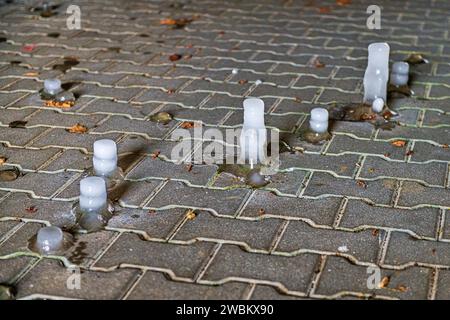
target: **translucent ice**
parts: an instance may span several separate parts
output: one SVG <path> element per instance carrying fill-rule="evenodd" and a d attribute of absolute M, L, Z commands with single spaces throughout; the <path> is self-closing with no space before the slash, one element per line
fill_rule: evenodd
<path fill-rule="evenodd" d="M 309 123 L 310 125 L 310 129 L 314 132 L 318 133 L 322 133 L 327 132 L 328 126 L 328 121 L 329 117 L 328 110 L 323 108 L 315 108 L 311 110 L 311 118 Z"/>
<path fill-rule="evenodd" d="M 266 159 L 267 135 L 264 119 L 264 104 L 263 100 L 256 98 L 249 98 L 244 100 L 244 122 L 240 138 L 241 156 L 242 160 L 248 160 L 251 166 L 259 162 L 263 162 Z"/>
<path fill-rule="evenodd" d="M 381 98 L 376 98 L 372 103 L 372 108 L 373 112 L 378 113 L 379 113 L 383 110 L 384 106 L 384 100 Z"/>
<path fill-rule="evenodd" d="M 116 143 L 112 140 L 108 139 L 96 140 L 93 147 L 94 151 L 93 162 L 94 169 L 96 174 L 102 176 L 107 176 L 112 173 L 117 169 L 117 148 Z"/>
<path fill-rule="evenodd" d="M 395 62 L 392 66 L 392 70 L 390 78 L 390 83 L 395 86 L 403 86 L 408 84 L 409 74 L 409 63 L 405 62 L 400 61 L 402 62 Z"/>
<path fill-rule="evenodd" d="M 64 236 L 63 232 L 60 228 L 53 226 L 42 227 L 38 232 L 36 242 L 36 246 L 39 251 L 44 254 L 50 254 L 55 252 L 59 250 L 63 247 L 64 243 Z"/>
<path fill-rule="evenodd" d="M 79 204 L 82 211 L 89 212 L 93 212 L 100 211 L 107 208 L 107 199 L 106 184 L 103 178 L 97 177 L 88 177 L 80 180 L 80 195 Z"/>
<path fill-rule="evenodd" d="M 55 95 L 61 92 L 62 90 L 61 85 L 61 81 L 58 79 L 46 79 L 44 82 L 44 90 L 47 94 L 51 95 Z"/>
<path fill-rule="evenodd" d="M 364 79 L 364 102 L 370 104 L 377 98 L 381 98 L 386 102 L 387 88 L 387 84 L 389 76 L 389 68 L 388 64 L 389 60 L 389 53 L 390 49 L 388 43 L 371 43 L 368 48 L 368 65 L 365 72 Z"/>

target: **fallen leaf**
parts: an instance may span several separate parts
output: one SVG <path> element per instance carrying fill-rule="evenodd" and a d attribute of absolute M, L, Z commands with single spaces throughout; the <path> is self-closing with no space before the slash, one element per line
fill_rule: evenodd
<path fill-rule="evenodd" d="M 38 209 L 34 206 L 29 206 L 31 207 L 26 207 L 25 210 L 29 213 L 34 213 L 38 211 Z"/>
<path fill-rule="evenodd" d="M 386 276 L 385 277 L 384 276 L 379 284 L 379 288 L 387 288 L 387 285 L 388 287 L 390 281 L 390 277 Z"/>
<path fill-rule="evenodd" d="M 190 171 L 191 173 L 193 166 L 192 164 L 188 164 L 186 167 L 186 169 L 189 173 Z"/>
<path fill-rule="evenodd" d="M 318 58 L 315 58 L 313 62 L 314 67 L 317 68 L 324 68 L 325 66 L 325 64 L 321 62 Z"/>
<path fill-rule="evenodd" d="M 372 236 L 373 236 L 375 237 L 379 235 L 379 229 L 373 229 L 372 232 Z"/>
<path fill-rule="evenodd" d="M 167 91 L 168 94 L 172 94 L 176 92 L 176 89 L 172 88 L 169 88 Z"/>
<path fill-rule="evenodd" d="M 3 165 L 7 160 L 7 158 L 6 157 L 0 156 L 0 165 Z"/>
<path fill-rule="evenodd" d="M 449 145 L 448 144 L 444 144 L 443 143 L 442 148 L 447 149 L 449 148 Z"/>
<path fill-rule="evenodd" d="M 148 211 L 148 214 L 152 216 L 156 215 L 156 211 L 151 209 Z"/>
<path fill-rule="evenodd" d="M 19 121 L 14 121 L 10 122 L 8 126 L 11 128 L 25 128 L 25 126 L 27 123 L 27 121 L 17 120 Z"/>
<path fill-rule="evenodd" d="M 388 158 L 389 158 L 391 154 L 389 153 L 384 153 L 383 155 Z"/>
<path fill-rule="evenodd" d="M 406 141 L 402 140 L 398 140 L 391 142 L 392 145 L 396 147 L 404 147 L 406 145 Z"/>
<path fill-rule="evenodd" d="M 85 126 L 81 124 L 78 123 L 73 126 L 70 128 L 66 130 L 71 133 L 76 133 L 80 134 L 85 133 L 88 131 L 88 128 Z"/>
<path fill-rule="evenodd" d="M 241 85 L 248 83 L 248 80 L 241 79 L 243 80 L 239 80 L 238 83 Z"/>
<path fill-rule="evenodd" d="M 409 57 L 404 60 L 406 62 L 413 65 L 419 64 L 428 63 L 428 60 L 424 58 L 422 54 L 414 53 L 412 54 L 410 54 Z"/>
<path fill-rule="evenodd" d="M 173 118 L 172 115 L 166 112 L 158 112 L 158 113 L 151 115 L 149 119 L 150 121 L 164 124 L 165 125 L 169 123 Z"/>
<path fill-rule="evenodd" d="M 295 102 L 300 103 L 302 102 L 302 99 L 299 97 L 295 97 L 294 100 Z"/>
<path fill-rule="evenodd" d="M 258 215 L 260 215 L 260 216 L 265 214 L 265 209 L 261 208 L 258 210 Z"/>
<path fill-rule="evenodd" d="M 28 72 L 23 75 L 25 76 L 32 77 L 37 76 L 40 74 L 37 72 Z"/>
<path fill-rule="evenodd" d="M 180 60 L 182 57 L 182 55 L 178 54 L 173 54 L 169 56 L 169 60 L 173 62 Z"/>
<path fill-rule="evenodd" d="M 331 12 L 331 8 L 329 7 L 321 7 L 317 10 L 319 10 L 319 13 L 323 14 L 327 14 Z"/>
<path fill-rule="evenodd" d="M 185 122 L 181 123 L 180 127 L 184 129 L 190 129 L 195 127 L 195 123 L 192 121 L 183 121 Z"/>
<path fill-rule="evenodd" d="M 356 182 L 358 186 L 363 188 L 367 188 L 367 184 L 366 182 L 361 180 L 357 180 Z"/>
<path fill-rule="evenodd" d="M 415 153 L 414 152 L 413 150 L 409 150 L 406 152 L 406 156 L 409 156 Z"/>
<path fill-rule="evenodd" d="M 159 150 L 155 151 L 155 152 L 151 154 L 152 159 L 155 159 L 159 157 L 160 153 L 160 151 Z"/>
<path fill-rule="evenodd" d="M 26 52 L 30 52 L 34 51 L 37 46 L 36 44 L 27 44 L 22 47 L 22 51 Z"/>
<path fill-rule="evenodd" d="M 160 24 L 163 25 L 174 25 L 176 24 L 176 20 L 174 19 L 170 19 L 171 18 L 167 19 L 164 19 L 160 20 Z"/>
<path fill-rule="evenodd" d="M 188 220 L 192 220 L 196 218 L 196 212 L 195 214 L 194 210 L 190 209 L 189 210 L 188 209 L 186 213 L 186 217 Z"/>
<path fill-rule="evenodd" d="M 166 19 L 161 19 L 160 21 L 160 25 L 164 25 L 171 26 L 174 28 L 182 28 L 186 26 L 186 25 L 190 23 L 195 19 L 189 18 L 180 18 L 178 19 L 168 18 Z"/>
<path fill-rule="evenodd" d="M 48 107 L 54 107 L 64 109 L 70 108 L 76 103 L 73 101 L 62 101 L 46 100 L 45 102 L 45 106 Z"/>
<path fill-rule="evenodd" d="M 375 171 L 375 169 L 374 168 L 370 168 L 368 169 L 369 173 L 374 173 Z"/>
<path fill-rule="evenodd" d="M 340 6 L 348 5 L 351 4 L 351 0 L 336 0 L 336 4 Z"/>
<path fill-rule="evenodd" d="M 396 289 L 401 292 L 405 292 L 409 289 L 407 287 L 403 285 L 399 285 Z"/>

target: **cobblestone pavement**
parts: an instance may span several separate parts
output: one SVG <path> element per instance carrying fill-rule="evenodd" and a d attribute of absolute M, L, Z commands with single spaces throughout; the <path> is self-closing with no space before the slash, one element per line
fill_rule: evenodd
<path fill-rule="evenodd" d="M 15 288 L 17 298 L 86 298 L 129 299 L 154 298 L 213 299 L 367 298 L 390 299 L 450 299 L 450 194 L 449 186 L 450 84 L 449 2 L 444 0 L 372 1 L 215 1 L 85 1 L 65 1 L 50 18 L 14 1 L 0 1 L 0 155 L 5 161 L 1 169 L 19 168 L 21 175 L 14 181 L 0 181 L 0 283 Z M 411 66 L 413 98 L 390 98 L 389 105 L 400 114 L 399 123 L 393 130 L 376 129 L 370 123 L 336 122 L 332 125 L 333 138 L 322 147 L 303 145 L 304 152 L 281 153 L 282 169 L 265 188 L 251 189 L 218 170 L 217 165 L 177 164 L 169 158 L 175 142 L 171 137 L 172 131 L 196 119 L 206 127 L 229 128 L 241 124 L 243 96 L 261 97 L 266 103 L 266 123 L 286 135 L 302 130 L 312 107 L 337 102 L 358 102 L 362 100 L 362 79 L 367 61 L 367 44 L 386 40 L 391 46 L 391 61 L 403 60 L 412 52 L 424 54 L 430 63 Z M 98 138 L 112 138 L 118 143 L 121 165 L 126 174 L 126 184 L 116 204 L 117 213 L 102 232 L 76 234 L 76 244 L 63 256 L 42 257 L 27 249 L 27 242 L 44 225 L 55 225 L 69 229 L 75 222 L 68 212 L 78 193 L 80 175 L 92 162 L 92 143 Z M 75 106 L 64 109 L 46 107 L 38 96 L 44 79 L 57 77 L 78 96 Z M 366 7 L 374 2 L 381 7 L 382 29 L 370 31 L 366 26 Z M 66 29 L 67 5 L 78 4 L 81 9 L 81 30 Z M 368 267 L 381 267 L 380 289 L 367 288 Z M 66 284 L 74 265 L 82 269 L 80 290 L 69 290 Z M 161 111 L 169 112 L 175 117 L 167 126 L 149 121 L 151 115 Z M 70 133 L 66 130 L 79 122 L 89 129 L 85 134 Z M 72 66 L 63 63 L 68 56 L 80 63 Z M 8 127 L 12 121 L 25 121 L 18 127 Z M 170 61 L 170 55 L 181 54 L 180 60 Z M 197 149 L 203 141 L 196 139 L 191 146 Z M 197 214 L 194 219 L 185 213 L 191 209 Z M 407 142 L 403 147 L 392 144 L 399 140 Z"/>

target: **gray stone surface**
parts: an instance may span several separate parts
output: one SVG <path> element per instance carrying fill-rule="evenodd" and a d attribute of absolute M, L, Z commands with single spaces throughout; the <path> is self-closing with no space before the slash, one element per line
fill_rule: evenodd
<path fill-rule="evenodd" d="M 446 1 L 412 0 L 404 1 L 405 15 L 393 1 L 382 1 L 382 30 L 368 30 L 366 25 L 368 0 L 339 5 L 334 1 L 228 1 L 206 0 L 177 2 L 133 1 L 125 10 L 121 1 L 63 1 L 53 17 L 42 17 L 19 1 L 2 1 L 0 16 L 0 56 L 0 170 L 18 168 L 22 173 L 15 181 L 0 181 L 0 281 L 16 287 L 19 298 L 146 299 L 367 299 L 448 299 L 450 258 L 448 249 L 450 237 L 449 210 L 450 113 L 448 14 L 450 6 Z M 250 96 L 264 99 L 266 125 L 280 131 L 280 137 L 298 150 L 294 153 L 281 153 L 281 172 L 269 177 L 270 183 L 261 189 L 252 189 L 241 179 L 217 171 L 218 166 L 195 161 L 194 165 L 176 164 L 170 153 L 178 142 L 171 136 L 174 129 L 186 127 L 191 135 L 197 128 L 188 128 L 193 120 L 222 132 L 242 125 L 244 98 Z M 337 103 L 361 102 L 368 44 L 385 40 L 391 45 L 390 62 L 405 60 L 411 53 L 422 53 L 430 63 L 410 66 L 410 86 L 416 92 L 413 97 L 390 96 L 387 103 L 398 115 L 393 130 L 378 129 L 367 122 L 330 121 L 331 140 L 318 146 L 298 139 L 298 133 L 307 128 L 310 109 Z M 67 213 L 78 196 L 81 173 L 92 165 L 93 142 L 98 139 L 113 139 L 118 145 L 119 163 L 127 178 L 111 198 L 117 211 L 103 231 L 76 235 L 75 245 L 59 256 L 35 261 L 27 247 L 28 241 L 45 223 L 70 228 L 77 222 Z M 38 94 L 45 79 L 56 77 L 78 97 L 71 108 L 47 107 Z M 384 289 L 368 290 L 366 266 L 379 264 L 382 275 L 390 279 Z M 67 270 L 58 259 L 82 268 L 82 290 L 66 290 Z M 82 11 L 81 30 L 67 30 L 65 10 L 69 4 L 79 5 Z M 149 121 L 158 112 L 170 112 L 174 119 L 166 125 Z M 181 28 L 161 24 L 161 19 L 194 18 Z M 190 152 L 209 144 L 206 138 L 190 136 Z M 58 70 L 68 56 L 80 62 L 64 73 Z M 72 133 L 66 130 L 78 123 L 87 127 L 87 133 Z M 10 121 L 26 121 L 25 128 L 9 128 Z M 405 146 L 395 146 L 397 140 L 405 140 Z M 56 30 L 60 37 L 48 36 Z M 193 208 L 196 216 L 186 214 Z M 178 53 L 181 59 L 169 58 Z"/>

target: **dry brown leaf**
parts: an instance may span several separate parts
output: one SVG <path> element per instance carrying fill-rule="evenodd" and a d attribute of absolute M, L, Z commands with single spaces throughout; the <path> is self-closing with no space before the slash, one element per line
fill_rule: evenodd
<path fill-rule="evenodd" d="M 173 62 L 180 60 L 182 57 L 182 55 L 178 54 L 173 54 L 169 56 L 169 60 Z"/>
<path fill-rule="evenodd" d="M 404 147 L 406 145 L 406 141 L 402 140 L 396 140 L 390 143 L 392 144 L 392 145 L 396 147 Z"/>
<path fill-rule="evenodd" d="M 401 292 L 405 292 L 409 289 L 407 287 L 403 285 L 399 285 L 396 289 Z"/>
<path fill-rule="evenodd" d="M 372 236 L 373 236 L 375 237 L 379 235 L 379 229 L 373 229 L 372 232 Z"/>
<path fill-rule="evenodd" d="M 189 173 L 190 171 L 191 173 L 193 166 L 192 164 L 188 164 L 187 166 L 186 164 L 186 169 Z"/>
<path fill-rule="evenodd" d="M 157 149 L 155 152 L 151 154 L 152 159 L 155 159 L 159 157 L 160 153 L 159 149 L 158 151 Z"/>
<path fill-rule="evenodd" d="M 447 149 L 449 148 L 449 145 L 448 144 L 444 144 L 443 143 L 442 148 Z"/>
<path fill-rule="evenodd" d="M 265 209 L 261 208 L 260 208 L 258 212 L 258 216 L 259 214 L 260 216 L 265 214 Z"/>
<path fill-rule="evenodd" d="M 379 288 L 387 288 L 387 285 L 388 287 L 390 281 L 390 277 L 386 276 L 385 277 L 384 276 L 379 284 Z"/>
<path fill-rule="evenodd" d="M 25 76 L 32 77 L 37 76 L 40 74 L 36 72 L 28 72 L 23 75 Z"/>
<path fill-rule="evenodd" d="M 25 210 L 29 213 L 34 213 L 38 211 L 38 209 L 34 206 L 29 206 L 31 207 L 26 207 Z"/>
<path fill-rule="evenodd" d="M 331 12 L 331 8 L 329 7 L 320 7 L 319 9 L 319 13 L 323 14 L 327 14 Z"/>
<path fill-rule="evenodd" d="M 45 101 L 45 106 L 48 107 L 54 107 L 63 109 L 70 108 L 74 105 L 75 102 L 73 101 L 66 101 L 62 102 L 50 100 L 46 100 L 48 101 Z"/>
<path fill-rule="evenodd" d="M 351 0 L 336 0 L 336 4 L 340 6 L 348 5 L 351 4 Z"/>
<path fill-rule="evenodd" d="M 357 180 L 356 182 L 358 186 L 363 188 L 367 188 L 367 184 L 366 182 L 361 180 Z"/>
<path fill-rule="evenodd" d="M 76 133 L 80 134 L 85 133 L 88 131 L 88 128 L 85 126 L 81 124 L 78 123 L 73 126 L 70 128 L 66 130 L 71 133 Z"/>
<path fill-rule="evenodd" d="M 196 213 L 191 209 L 189 209 L 186 213 L 186 217 L 188 220 L 192 220 L 196 218 Z"/>
<path fill-rule="evenodd" d="M 0 156 L 0 165 L 3 165 L 7 160 L 7 158 L 6 157 Z"/>
<path fill-rule="evenodd" d="M 178 22 L 174 19 L 168 18 L 170 19 L 164 19 L 160 20 L 160 24 L 163 25 L 176 25 L 177 23 Z"/>
<path fill-rule="evenodd" d="M 248 80 L 241 79 L 243 80 L 239 80 L 238 83 L 241 85 L 248 83 Z"/>
<path fill-rule="evenodd" d="M 192 121 L 183 121 L 185 122 L 181 123 L 180 127 L 184 129 L 190 129 L 195 127 L 195 123 Z"/>
<path fill-rule="evenodd" d="M 314 67 L 319 68 L 324 68 L 325 66 L 325 64 L 321 62 L 318 58 L 315 58 L 313 62 Z"/>

